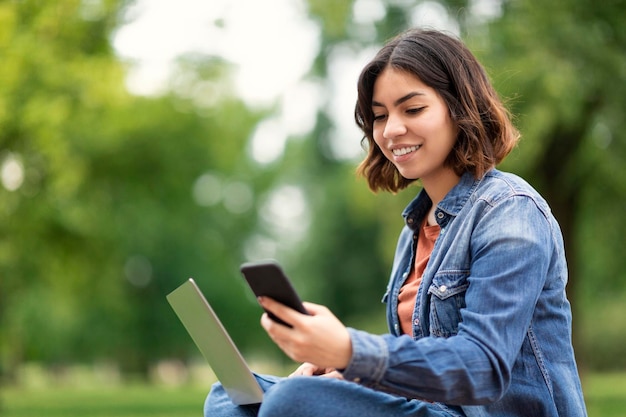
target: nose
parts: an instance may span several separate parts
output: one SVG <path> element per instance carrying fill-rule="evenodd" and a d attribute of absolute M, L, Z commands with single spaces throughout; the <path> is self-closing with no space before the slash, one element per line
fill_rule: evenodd
<path fill-rule="evenodd" d="M 392 139 L 403 135 L 408 131 L 405 124 L 401 117 L 396 116 L 389 114 L 387 118 L 383 132 L 383 137 L 386 139 Z"/>

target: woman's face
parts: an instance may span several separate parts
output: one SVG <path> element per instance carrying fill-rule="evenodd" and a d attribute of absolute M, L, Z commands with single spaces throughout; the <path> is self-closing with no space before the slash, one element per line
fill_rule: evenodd
<path fill-rule="evenodd" d="M 450 116 L 447 105 L 436 91 L 422 82 L 419 78 L 407 72 L 387 67 L 378 77 L 374 85 L 372 107 L 374 116 L 373 133 L 374 140 L 387 159 L 394 164 L 402 176 L 408 179 L 420 179 L 425 187 L 429 181 L 433 183 L 439 179 L 449 178 L 455 172 L 444 164 L 456 141 L 458 131 L 457 126 Z"/>

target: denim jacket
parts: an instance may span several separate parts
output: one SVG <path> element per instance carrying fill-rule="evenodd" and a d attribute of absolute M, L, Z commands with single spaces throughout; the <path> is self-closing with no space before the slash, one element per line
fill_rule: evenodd
<path fill-rule="evenodd" d="M 349 328 L 353 350 L 352 360 L 343 373 L 344 377 L 370 387 L 410 398 L 427 399 L 458 416 L 553 416 L 572 417 L 587 416 L 571 340 L 571 309 L 565 293 L 567 270 L 561 231 L 546 202 L 533 188 L 520 178 L 494 169 L 478 180 L 467 173 L 438 205 L 435 212 L 440 232 L 418 290 L 413 318 L 413 337 L 401 335 L 397 311 L 399 291 L 408 275 L 415 253 L 419 226 L 433 203 L 423 189 L 404 211 L 405 225 L 399 238 L 389 284 L 383 299 L 387 304 L 387 316 L 390 334 L 374 335 Z"/>

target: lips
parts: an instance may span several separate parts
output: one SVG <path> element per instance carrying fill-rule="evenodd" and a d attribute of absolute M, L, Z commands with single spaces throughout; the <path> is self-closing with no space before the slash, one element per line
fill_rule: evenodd
<path fill-rule="evenodd" d="M 392 148 L 392 153 L 396 156 L 402 156 L 412 152 L 414 152 L 421 148 L 421 145 L 413 145 L 415 146 L 404 147 L 393 149 Z"/>

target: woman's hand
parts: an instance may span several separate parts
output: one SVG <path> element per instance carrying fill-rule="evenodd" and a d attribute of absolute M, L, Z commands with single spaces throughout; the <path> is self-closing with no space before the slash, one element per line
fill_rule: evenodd
<path fill-rule="evenodd" d="M 288 377 L 299 376 L 316 376 L 329 377 L 339 379 L 344 379 L 341 373 L 335 370 L 335 368 L 320 368 L 313 364 L 309 363 L 303 363 L 292 373 Z"/>
<path fill-rule="evenodd" d="M 352 356 L 352 347 L 349 334 L 345 326 L 326 307 L 311 303 L 303 303 L 310 315 L 304 315 L 267 297 L 260 297 L 259 302 L 264 308 L 294 327 L 290 328 L 271 320 L 267 314 L 262 315 L 261 324 L 275 343 L 292 359 L 297 362 L 306 362 L 314 365 L 306 370 L 312 374 L 326 368 L 341 369 L 346 368 Z"/>

